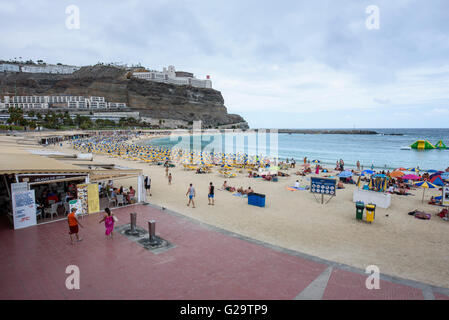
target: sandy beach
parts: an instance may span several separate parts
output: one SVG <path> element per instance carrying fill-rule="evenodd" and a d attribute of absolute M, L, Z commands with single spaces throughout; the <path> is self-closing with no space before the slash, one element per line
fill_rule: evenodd
<path fill-rule="evenodd" d="M 279 182 L 269 182 L 259 178 L 248 178 L 246 174 L 237 173 L 237 177 L 225 179 L 215 168 L 213 173 L 196 175 L 194 171 L 186 171 L 180 165 L 169 169 L 173 176 L 172 185 L 168 184 L 164 167 L 140 162 L 94 154 L 94 163 L 107 163 L 132 168 L 141 169 L 152 178 L 151 196 L 146 200 L 154 205 L 159 205 L 206 223 L 255 239 L 322 258 L 364 269 L 370 265 L 377 265 L 384 274 L 406 278 L 443 287 L 449 287 L 449 223 L 434 215 L 443 208 L 422 203 L 422 189 L 412 190 L 412 196 L 392 195 L 391 206 L 387 209 L 377 208 L 374 224 L 357 221 L 355 217 L 355 206 L 351 199 L 355 185 L 345 185 L 345 189 L 337 191 L 337 196 L 325 204 L 318 203 L 310 191 L 288 191 L 285 187 L 294 185 L 295 180 L 299 180 L 301 185 L 310 185 L 310 175 L 306 177 L 295 176 L 295 169 L 288 170 L 290 177 L 279 177 Z M 251 185 L 255 192 L 266 194 L 266 208 L 247 205 L 247 199 L 235 196 L 231 192 L 218 190 L 226 179 L 231 186 L 246 188 Z M 49 147 L 35 146 L 33 148 L 58 151 L 72 154 L 80 152 L 73 149 L 70 144 L 64 143 L 62 147 L 58 146 Z M 196 189 L 195 208 L 187 207 L 186 193 L 190 182 Z M 415 208 L 432 214 L 431 220 L 419 220 L 407 214 Z M 215 185 L 215 206 L 209 206 L 207 196 L 209 181 Z M 2 146 L 14 147 L 14 137 L 1 137 L 0 142 Z M 135 186 L 133 180 L 115 180 L 115 186 Z M 442 194 L 437 190 L 426 190 L 426 199 Z M 20 149 L 31 149 L 30 145 L 21 147 L 16 145 Z"/>

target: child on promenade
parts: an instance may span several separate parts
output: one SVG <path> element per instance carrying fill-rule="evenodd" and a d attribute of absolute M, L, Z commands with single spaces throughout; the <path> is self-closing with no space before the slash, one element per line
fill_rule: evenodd
<path fill-rule="evenodd" d="M 98 222 L 100 223 L 104 222 L 105 224 L 106 231 L 105 232 L 106 237 L 113 239 L 113 233 L 115 218 L 114 216 L 111 212 L 109 208 L 105 208 L 106 215 L 104 215 L 102 219 Z"/>

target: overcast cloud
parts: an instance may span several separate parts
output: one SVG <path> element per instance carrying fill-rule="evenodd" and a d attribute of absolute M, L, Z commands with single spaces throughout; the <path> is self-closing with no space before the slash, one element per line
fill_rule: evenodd
<path fill-rule="evenodd" d="M 42 0 L 22 1 L 0 1 L 1 58 L 41 59 L 49 63 L 87 65 L 104 62 L 140 63 L 148 68 L 161 70 L 166 65 L 175 65 L 177 69 L 194 72 L 200 78 L 211 75 L 214 88 L 222 92 L 229 112 L 241 114 L 247 119 L 251 127 L 303 127 L 307 128 L 338 127 L 352 128 L 411 127 L 447 127 L 449 116 L 449 0 L 414 1 L 410 0 L 379 1 L 345 0 L 237 1 L 194 0 L 108 1 L 46 1 Z M 365 25 L 368 15 L 365 11 L 368 5 L 377 5 L 380 10 L 380 30 L 368 30 Z M 80 30 L 66 29 L 66 8 L 70 4 L 80 8 Z"/>

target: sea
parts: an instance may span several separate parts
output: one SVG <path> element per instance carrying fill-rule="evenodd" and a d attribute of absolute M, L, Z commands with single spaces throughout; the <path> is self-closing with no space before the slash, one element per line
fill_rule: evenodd
<path fill-rule="evenodd" d="M 256 137 L 244 133 L 208 134 L 185 136 L 172 136 L 147 140 L 144 144 L 155 146 L 174 147 L 189 150 L 208 152 L 220 152 L 224 149 L 226 153 L 247 153 L 251 155 L 257 154 L 269 157 L 277 156 L 281 162 L 287 159 L 295 158 L 298 164 L 302 163 L 305 156 L 310 160 L 319 160 L 322 164 L 330 167 L 335 166 L 337 160 L 343 159 L 346 167 L 355 167 L 358 160 L 365 169 L 373 167 L 377 170 L 385 169 L 389 170 L 400 167 L 411 168 L 418 168 L 422 170 L 444 170 L 449 167 L 449 149 L 445 150 L 401 150 L 401 147 L 409 146 L 417 140 L 427 140 L 435 145 L 441 139 L 449 148 L 449 129 L 405 129 L 401 128 L 395 129 L 371 129 L 367 128 L 357 130 L 371 130 L 379 133 L 371 135 L 343 134 L 291 134 L 285 133 L 260 135 Z"/>

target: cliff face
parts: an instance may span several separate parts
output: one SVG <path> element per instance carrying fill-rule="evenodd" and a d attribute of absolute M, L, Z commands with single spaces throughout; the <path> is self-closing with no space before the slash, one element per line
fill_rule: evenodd
<path fill-rule="evenodd" d="M 122 102 L 127 103 L 131 110 L 140 112 L 141 116 L 162 119 L 171 119 L 189 121 L 203 120 L 203 127 L 242 123 L 239 127 L 247 128 L 247 124 L 241 116 L 234 114 L 228 114 L 221 93 L 215 90 L 153 82 L 134 78 L 128 79 L 126 71 L 118 68 L 98 65 L 91 67 L 84 67 L 70 75 L 44 74 L 14 73 L 0 73 L 0 95 L 14 95 L 15 91 L 19 95 L 44 95 L 65 94 L 89 96 L 104 96 L 108 102 Z"/>

